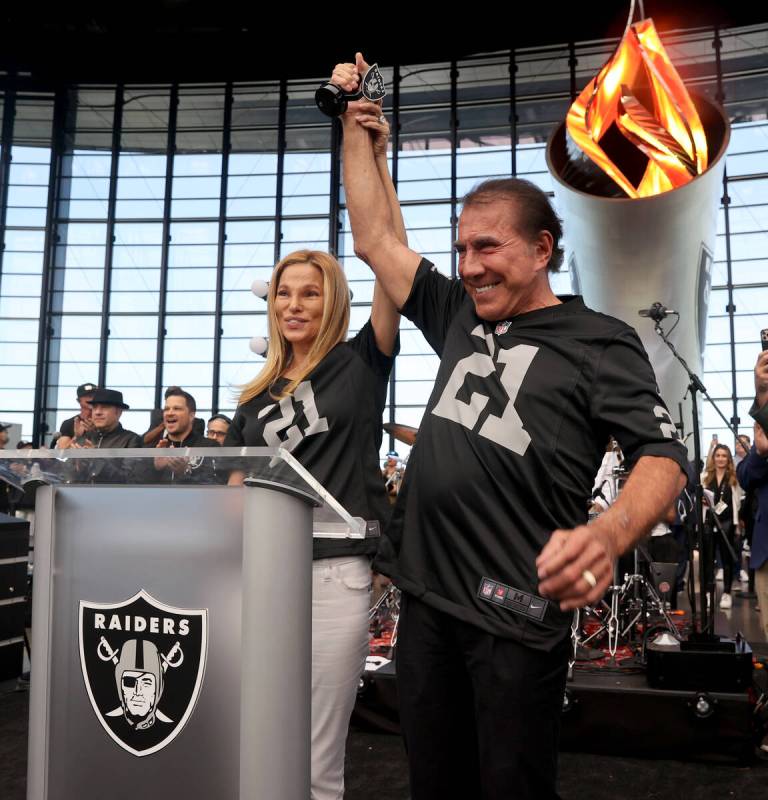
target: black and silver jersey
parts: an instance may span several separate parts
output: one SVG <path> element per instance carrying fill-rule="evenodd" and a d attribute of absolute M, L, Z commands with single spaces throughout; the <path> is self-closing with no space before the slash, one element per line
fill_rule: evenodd
<path fill-rule="evenodd" d="M 534 561 L 554 529 L 568 529 L 586 522 L 586 504 L 609 434 L 618 440 L 629 463 L 644 455 L 672 458 L 685 468 L 686 454 L 658 391 L 649 360 L 634 330 L 621 321 L 587 309 L 580 297 L 563 298 L 562 304 L 531 311 L 497 323 L 480 320 L 460 281 L 449 280 L 423 259 L 402 312 L 418 326 L 442 360 L 389 528 L 375 565 L 404 589 L 439 609 L 494 633 L 546 650 L 563 638 L 572 616 L 536 597 L 538 582 Z"/>
<path fill-rule="evenodd" d="M 277 400 L 267 391 L 239 406 L 225 440 L 224 446 L 257 446 L 282 447 L 288 449 L 351 515 L 384 523 L 389 517 L 390 510 L 379 463 L 379 451 L 383 437 L 382 416 L 386 400 L 388 378 L 394 358 L 379 352 L 371 323 L 367 322 L 357 335 L 335 347 L 290 395 Z M 378 540 L 314 539 L 314 558 L 374 552 Z M 281 378 L 274 385 L 274 394 L 278 395 L 288 382 Z"/>

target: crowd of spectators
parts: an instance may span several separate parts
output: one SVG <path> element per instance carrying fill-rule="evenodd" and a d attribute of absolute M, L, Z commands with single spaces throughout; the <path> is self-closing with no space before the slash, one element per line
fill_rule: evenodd
<path fill-rule="evenodd" d="M 197 417 L 197 404 L 193 395 L 178 386 L 171 386 L 164 393 L 164 409 L 155 409 L 150 414 L 150 424 L 147 432 L 140 434 L 124 429 L 120 422 L 123 410 L 129 409 L 129 405 L 124 402 L 122 392 L 113 389 L 101 388 L 92 383 L 84 383 L 76 388 L 77 400 L 80 410 L 78 414 L 63 421 L 50 446 L 57 449 L 102 447 L 193 447 L 222 445 L 232 419 L 221 413 L 214 414 L 208 421 L 207 432 L 204 421 Z"/>
<path fill-rule="evenodd" d="M 50 449 L 67 450 L 150 448 L 160 449 L 198 447 L 217 448 L 223 445 L 231 420 L 226 414 L 216 413 L 208 420 L 207 431 L 204 421 L 198 418 L 195 397 L 179 386 L 169 387 L 165 392 L 163 408 L 150 413 L 150 428 L 142 434 L 124 428 L 121 422 L 122 413 L 129 408 L 120 390 L 98 387 L 95 383 L 87 382 L 77 387 L 76 396 L 79 412 L 63 421 L 51 440 Z M 134 462 L 123 461 L 110 463 L 102 460 L 75 461 L 67 467 L 81 479 L 97 482 L 122 482 L 135 478 L 149 482 L 187 482 L 208 480 L 216 466 L 202 462 L 208 461 L 157 455 L 152 461 Z M 5 483 L 1 483 L 0 511 L 13 510 L 14 490 Z M 8 445 L 10 425 L 0 424 L 0 450 Z M 31 448 L 32 442 L 18 441 L 15 450 Z M 29 465 L 14 465 L 21 476 L 29 471 Z"/>

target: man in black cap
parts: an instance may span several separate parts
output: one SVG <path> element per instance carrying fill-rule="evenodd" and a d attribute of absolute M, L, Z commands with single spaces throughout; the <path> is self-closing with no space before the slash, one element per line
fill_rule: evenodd
<path fill-rule="evenodd" d="M 129 409 L 128 405 L 124 402 L 122 392 L 110 389 L 95 389 L 89 402 L 92 411 L 91 418 L 91 429 L 72 441 L 69 446 L 75 448 L 138 448 L 142 446 L 142 438 L 137 434 L 123 428 L 119 421 L 123 411 Z"/>
<path fill-rule="evenodd" d="M 91 408 L 90 403 L 97 388 L 95 384 L 87 382 L 77 387 L 77 400 L 81 411 L 76 415 L 63 421 L 59 430 L 60 435 L 56 446 L 61 449 L 68 448 L 72 440 L 83 435 L 94 428 L 91 419 Z"/>
<path fill-rule="evenodd" d="M 72 440 L 67 447 L 75 449 L 141 448 L 143 443 L 139 435 L 123 428 L 119 421 L 123 411 L 129 408 L 120 391 L 108 389 L 96 389 L 93 393 L 90 403 L 92 411 L 92 429 Z M 134 475 L 136 464 L 131 460 L 116 459 L 110 460 L 95 459 L 87 462 L 90 480 L 101 483 L 128 483 Z M 85 465 L 75 465 L 83 469 Z"/>

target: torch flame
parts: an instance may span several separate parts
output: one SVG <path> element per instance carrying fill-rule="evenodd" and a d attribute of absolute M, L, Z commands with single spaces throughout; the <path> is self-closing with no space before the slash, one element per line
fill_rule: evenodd
<path fill-rule="evenodd" d="M 650 18 L 631 25 L 614 54 L 571 106 L 566 121 L 568 133 L 585 154 L 619 185 L 630 198 L 651 196 L 684 185 L 706 170 L 708 162 L 706 134 L 698 113 L 679 75 L 669 59 Z M 647 157 L 647 167 L 636 186 L 600 143 L 612 125 L 628 141 Z"/>

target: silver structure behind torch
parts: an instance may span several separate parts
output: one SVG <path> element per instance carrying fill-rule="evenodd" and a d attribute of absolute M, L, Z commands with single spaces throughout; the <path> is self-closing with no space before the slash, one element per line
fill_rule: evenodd
<path fill-rule="evenodd" d="M 701 373 L 717 224 L 717 214 L 730 129 L 723 110 L 702 97 L 693 98 L 705 128 L 710 156 L 709 169 L 685 185 L 658 195 L 636 199 L 600 196 L 574 188 L 569 179 L 573 172 L 566 145 L 565 121 L 552 134 L 546 152 L 548 167 L 554 178 L 557 205 L 564 222 L 566 259 L 574 276 L 574 286 L 591 308 L 616 316 L 636 328 L 654 366 L 663 399 L 673 415 L 687 390 L 688 378 L 654 330 L 652 321 L 639 319 L 637 311 L 659 301 L 680 313 L 680 323 L 670 339 L 695 373 Z M 685 431 L 691 431 L 690 405 L 683 404 Z"/>

